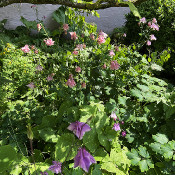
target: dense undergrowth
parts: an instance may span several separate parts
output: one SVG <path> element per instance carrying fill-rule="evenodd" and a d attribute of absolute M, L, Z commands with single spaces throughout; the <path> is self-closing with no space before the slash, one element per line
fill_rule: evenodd
<path fill-rule="evenodd" d="M 22 17 L 21 21 L 25 24 L 12 31 L 7 30 L 2 26 L 5 21 L 1 22 L 0 78 L 1 83 L 0 90 L 0 131 L 1 135 L 0 148 L 0 174 L 7 175 L 11 174 L 16 175 L 42 174 L 49 175 L 57 174 L 76 175 L 90 174 L 95 175 L 107 174 L 126 175 L 145 174 L 150 175 L 175 174 L 175 135 L 174 122 L 175 108 L 175 97 L 174 86 L 167 81 L 154 77 L 155 73 L 163 70 L 156 56 L 152 59 L 147 54 L 141 55 L 138 51 L 141 45 L 133 44 L 126 46 L 118 43 L 114 45 L 110 44 L 110 38 L 103 31 L 97 32 L 96 25 L 86 23 L 84 17 L 80 16 L 80 12 L 69 8 L 62 7 L 53 13 L 53 17 L 60 25 L 59 29 L 52 31 L 47 30 L 41 21 L 28 21 Z M 150 28 L 144 37 L 149 37 L 152 32 Z M 36 35 L 31 34 L 31 30 L 38 30 Z M 147 47 L 149 48 L 148 40 L 145 40 Z M 143 17 L 141 22 L 144 27 Z M 124 33 L 121 38 L 126 37 Z"/>

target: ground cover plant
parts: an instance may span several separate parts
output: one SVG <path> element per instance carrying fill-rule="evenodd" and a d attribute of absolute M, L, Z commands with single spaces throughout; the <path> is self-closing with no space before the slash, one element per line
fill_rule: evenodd
<path fill-rule="evenodd" d="M 154 175 L 175 173 L 175 139 L 174 119 L 175 111 L 175 97 L 174 86 L 164 80 L 154 77 L 155 72 L 163 70 L 161 66 L 147 55 L 142 55 L 137 51 L 138 45 L 110 45 L 110 37 L 102 31 L 97 32 L 96 24 L 89 24 L 85 22 L 85 17 L 80 15 L 81 11 L 61 6 L 58 10 L 53 13 L 53 18 L 58 22 L 60 27 L 56 30 L 50 31 L 44 27 L 42 21 L 28 21 L 22 17 L 21 21 L 25 24 L 12 31 L 6 30 L 3 26 L 6 21 L 1 21 L 1 31 L 0 40 L 1 44 L 0 61 L 1 68 L 0 77 L 2 86 L 0 86 L 0 131 L 1 135 L 0 148 L 0 174 L 26 175 L 33 174 L 51 175 L 56 174 L 77 175 L 90 174 L 94 175 L 101 174 L 131 175 L 140 174 Z M 31 30 L 38 30 L 36 35 L 31 34 Z M 149 37 L 152 33 L 147 33 L 144 37 Z M 144 17 L 139 20 L 144 24 Z M 145 41 L 149 47 L 148 39 Z"/>

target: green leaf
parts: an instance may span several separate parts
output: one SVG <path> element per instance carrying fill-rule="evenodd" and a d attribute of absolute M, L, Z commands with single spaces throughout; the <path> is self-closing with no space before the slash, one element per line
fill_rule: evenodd
<path fill-rule="evenodd" d="M 94 157 L 96 161 L 100 161 L 105 158 L 103 157 L 106 157 L 107 153 L 105 150 L 103 150 L 105 149 L 100 147 L 95 151 L 94 156 Z"/>
<path fill-rule="evenodd" d="M 6 170 L 10 170 L 13 166 L 13 164 L 15 164 L 17 160 L 17 154 L 14 148 L 9 145 L 4 145 L 6 146 L 1 146 L 0 149 L 0 171 L 1 173 L 5 171 Z"/>
<path fill-rule="evenodd" d="M 165 112 L 166 116 L 166 119 L 170 118 L 174 113 L 175 115 L 175 106 L 173 105 L 167 106 L 169 105 L 163 104 L 163 108 Z"/>
<path fill-rule="evenodd" d="M 161 148 L 161 144 L 156 142 L 157 143 L 151 143 L 150 146 L 154 152 L 155 151 L 157 153 L 161 153 L 161 149 L 159 148 Z"/>
<path fill-rule="evenodd" d="M 141 101 L 143 100 L 143 96 L 141 91 L 135 88 L 130 90 L 131 94 L 132 95 L 138 98 L 139 98 L 140 102 Z"/>
<path fill-rule="evenodd" d="M 101 164 L 101 169 L 103 169 L 107 171 L 112 173 L 116 173 L 117 169 L 115 164 L 112 162 L 105 162 Z"/>
<path fill-rule="evenodd" d="M 101 164 L 101 169 L 103 169 L 111 173 L 115 173 L 117 175 L 126 175 L 125 172 L 122 171 L 118 169 L 114 163 L 112 162 L 105 162 Z"/>
<path fill-rule="evenodd" d="M 171 140 L 173 141 L 169 141 L 168 144 L 169 144 L 171 149 L 175 150 L 175 140 Z"/>
<path fill-rule="evenodd" d="M 131 152 L 128 152 L 127 155 L 130 160 L 131 160 L 131 164 L 135 166 L 138 165 L 139 165 L 140 160 L 142 159 L 140 158 L 138 153 L 137 150 L 133 149 L 131 149 Z"/>
<path fill-rule="evenodd" d="M 72 175 L 83 175 L 84 173 L 82 169 L 78 167 L 79 168 L 74 169 L 72 173 Z"/>
<path fill-rule="evenodd" d="M 148 171 L 148 167 L 147 162 L 146 160 L 142 160 L 139 162 L 139 166 L 142 173 L 143 172 Z"/>
<path fill-rule="evenodd" d="M 51 115 L 52 116 L 48 115 L 50 116 L 45 116 L 42 118 L 42 122 L 41 126 L 44 127 L 54 127 L 56 123 L 55 122 L 56 118 L 55 117 Z"/>
<path fill-rule="evenodd" d="M 51 142 L 56 143 L 58 141 L 58 137 L 55 135 L 55 131 L 53 129 L 49 128 L 43 128 L 45 129 L 38 130 L 40 136 L 43 140 L 47 142 Z"/>
<path fill-rule="evenodd" d="M 102 175 L 102 173 L 100 169 L 102 167 L 100 165 L 96 164 L 94 170 L 92 171 L 92 175 Z"/>
<path fill-rule="evenodd" d="M 122 169 L 126 170 L 128 167 L 129 164 L 130 166 L 130 160 L 127 158 L 126 153 L 127 152 L 128 152 L 127 148 L 125 147 L 126 148 L 119 150 L 118 148 L 116 152 L 116 149 L 112 149 L 110 153 L 110 160 L 118 166 L 119 168 L 122 167 Z"/>
<path fill-rule="evenodd" d="M 94 127 L 88 132 L 87 131 L 83 137 L 83 142 L 86 147 L 91 151 L 89 152 L 93 152 L 91 153 L 95 152 L 99 145 L 98 138 L 98 136 Z"/>
<path fill-rule="evenodd" d="M 159 143 L 164 144 L 168 142 L 168 139 L 166 135 L 158 133 L 158 134 L 152 136 L 155 141 Z"/>
<path fill-rule="evenodd" d="M 17 165 L 18 166 L 14 166 L 16 167 L 9 173 L 14 175 L 18 175 L 22 172 L 22 168 L 21 167 Z"/>
<path fill-rule="evenodd" d="M 55 147 L 55 159 L 60 161 L 62 162 L 66 161 L 71 160 L 75 157 L 77 150 L 77 146 L 76 148 L 73 144 L 75 140 L 75 136 L 72 134 L 68 134 L 70 133 L 66 134 L 65 134 L 59 137 L 57 143 Z"/>
<path fill-rule="evenodd" d="M 53 172 L 48 170 L 49 166 L 50 165 L 44 162 L 40 162 L 42 163 L 37 163 L 34 165 L 35 164 L 30 165 L 29 170 L 31 175 L 35 175 L 41 173 L 39 172 L 43 172 L 45 171 L 49 174 L 47 175 L 54 175 L 54 173 Z"/>
<path fill-rule="evenodd" d="M 33 29 L 37 30 L 37 22 L 35 21 L 29 21 L 23 17 L 21 15 L 21 17 L 20 21 L 25 25 L 27 29 Z"/>
<path fill-rule="evenodd" d="M 132 137 L 132 134 L 127 134 L 125 138 L 126 138 L 129 143 L 132 143 L 134 141 L 134 137 Z"/>
<path fill-rule="evenodd" d="M 98 139 L 101 145 L 105 147 L 108 152 L 110 149 L 110 144 L 106 135 L 101 131 L 102 132 L 98 132 Z"/>
<path fill-rule="evenodd" d="M 118 99 L 118 103 L 124 106 L 126 106 L 126 102 L 127 98 L 126 96 L 121 97 L 123 96 L 119 96 Z"/>
<path fill-rule="evenodd" d="M 173 151 L 170 146 L 169 144 L 165 144 L 161 146 L 161 150 L 163 154 L 163 156 L 167 159 L 171 159 L 173 156 Z"/>
<path fill-rule="evenodd" d="M 121 2 L 128 5 L 129 5 L 129 7 L 134 16 L 141 18 L 140 14 L 139 14 L 138 10 L 134 5 L 132 2 Z"/>
<path fill-rule="evenodd" d="M 137 87 L 144 92 L 146 92 L 150 90 L 148 86 L 137 84 Z"/>
<path fill-rule="evenodd" d="M 142 160 L 139 162 L 139 167 L 140 167 L 141 172 L 144 172 L 149 170 L 149 168 L 154 168 L 154 165 L 150 159 L 145 159 L 145 160 Z M 148 167 L 150 167 L 148 168 Z"/>
<path fill-rule="evenodd" d="M 146 147 L 140 146 L 139 149 L 139 153 L 142 157 L 147 158 L 149 158 L 150 157 L 148 152 L 147 151 Z"/>
<path fill-rule="evenodd" d="M 150 159 L 146 159 L 147 163 L 147 164 L 149 167 L 150 168 L 154 168 L 154 165 Z"/>
<path fill-rule="evenodd" d="M 66 8 L 62 6 L 60 7 L 55 11 L 54 11 L 52 15 L 54 20 L 59 23 L 63 23 L 64 25 L 66 17 L 65 14 Z"/>

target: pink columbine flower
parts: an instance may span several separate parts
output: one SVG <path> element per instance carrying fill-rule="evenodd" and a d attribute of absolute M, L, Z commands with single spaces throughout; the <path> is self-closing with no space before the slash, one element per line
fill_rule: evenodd
<path fill-rule="evenodd" d="M 116 113 L 113 111 L 112 112 L 110 116 L 110 118 L 113 118 L 116 122 L 117 117 Z"/>
<path fill-rule="evenodd" d="M 86 83 L 84 81 L 81 85 L 81 88 L 86 88 Z"/>
<path fill-rule="evenodd" d="M 146 18 L 144 17 L 140 19 L 140 23 L 141 23 L 145 24 L 146 22 Z"/>
<path fill-rule="evenodd" d="M 42 71 L 43 69 L 44 68 L 40 65 L 39 65 L 35 68 L 39 71 Z"/>
<path fill-rule="evenodd" d="M 105 63 L 102 67 L 103 69 L 107 69 L 105 68 L 107 67 Z"/>
<path fill-rule="evenodd" d="M 39 32 L 40 31 L 42 27 L 41 24 L 37 24 L 37 28 Z"/>
<path fill-rule="evenodd" d="M 25 53 L 29 53 L 30 51 L 29 45 L 26 45 L 20 49 Z"/>
<path fill-rule="evenodd" d="M 104 37 L 100 35 L 97 39 L 97 42 L 100 44 L 107 42 L 106 41 Z"/>
<path fill-rule="evenodd" d="M 125 137 L 126 135 L 126 131 L 123 131 L 122 133 L 122 137 Z"/>
<path fill-rule="evenodd" d="M 35 49 L 35 45 L 32 45 L 31 48 L 31 50 Z"/>
<path fill-rule="evenodd" d="M 146 45 L 150 46 L 151 45 L 151 41 L 148 40 L 146 44 Z"/>
<path fill-rule="evenodd" d="M 154 18 L 153 17 L 152 22 L 156 24 L 157 22 L 156 18 Z"/>
<path fill-rule="evenodd" d="M 80 44 L 76 45 L 76 49 L 81 50 L 85 49 L 86 47 L 87 46 L 83 43 L 84 44 Z"/>
<path fill-rule="evenodd" d="M 75 50 L 71 53 L 74 55 L 78 55 L 78 51 Z"/>
<path fill-rule="evenodd" d="M 148 23 L 149 28 L 150 26 L 151 28 L 151 24 L 152 24 L 150 20 Z"/>
<path fill-rule="evenodd" d="M 116 130 L 114 131 L 119 131 L 120 129 L 120 124 L 118 122 L 117 124 L 115 123 L 112 129 Z"/>
<path fill-rule="evenodd" d="M 45 39 L 44 41 L 47 46 L 51 46 L 55 44 L 53 43 L 56 42 L 51 39 L 53 38 L 48 38 L 50 39 Z"/>
<path fill-rule="evenodd" d="M 126 37 L 126 33 L 125 34 L 124 32 L 123 37 Z"/>
<path fill-rule="evenodd" d="M 69 78 L 66 83 L 66 85 L 70 87 L 70 88 L 74 88 L 72 87 L 76 86 L 76 84 L 73 78 L 73 75 L 71 74 L 70 73 Z"/>
<path fill-rule="evenodd" d="M 67 34 L 67 31 L 69 28 L 68 24 L 63 24 L 63 29 L 65 34 Z"/>
<path fill-rule="evenodd" d="M 69 29 L 69 25 L 67 24 L 63 24 L 63 30 L 66 31 Z"/>
<path fill-rule="evenodd" d="M 115 54 L 113 50 L 110 50 L 109 54 L 112 58 Z"/>
<path fill-rule="evenodd" d="M 34 52 L 36 54 L 38 54 L 38 50 L 36 48 Z"/>
<path fill-rule="evenodd" d="M 95 40 L 95 38 L 94 34 L 91 33 L 90 36 L 91 39 L 94 40 Z"/>
<path fill-rule="evenodd" d="M 112 61 L 111 60 L 110 69 L 113 70 L 118 70 L 120 66 L 116 60 Z"/>
<path fill-rule="evenodd" d="M 81 69 L 78 65 L 75 69 L 76 72 L 79 73 L 81 72 Z"/>
<path fill-rule="evenodd" d="M 53 80 L 53 76 L 49 75 L 48 74 L 47 81 L 52 81 Z"/>
<path fill-rule="evenodd" d="M 109 36 L 101 30 L 100 29 L 99 36 L 101 36 L 105 39 Z"/>
<path fill-rule="evenodd" d="M 71 36 L 71 40 L 74 40 L 78 39 L 77 34 L 76 36 L 76 32 L 69 32 Z"/>
<path fill-rule="evenodd" d="M 153 23 L 152 23 L 150 27 L 151 28 L 154 30 L 160 31 L 159 30 L 159 26 L 157 24 Z"/>
<path fill-rule="evenodd" d="M 54 77 L 55 73 L 51 73 L 49 76 L 48 74 L 47 81 L 52 81 L 53 79 L 53 75 Z"/>
<path fill-rule="evenodd" d="M 47 169 L 50 170 L 54 173 L 59 174 L 57 173 L 61 173 L 61 169 L 62 163 L 61 163 L 58 161 L 53 161 L 52 163 L 54 164 L 52 165 Z"/>
<path fill-rule="evenodd" d="M 117 45 L 115 48 L 115 51 L 119 51 L 119 47 Z"/>
<path fill-rule="evenodd" d="M 150 36 L 150 40 L 157 40 L 155 36 L 153 34 L 151 35 Z"/>
<path fill-rule="evenodd" d="M 34 83 L 33 82 L 29 83 L 31 84 L 25 85 L 31 89 L 34 89 L 35 87 Z"/>

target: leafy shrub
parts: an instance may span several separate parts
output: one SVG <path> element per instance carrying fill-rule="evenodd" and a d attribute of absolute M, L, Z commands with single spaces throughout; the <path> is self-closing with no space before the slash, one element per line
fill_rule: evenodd
<path fill-rule="evenodd" d="M 155 43 L 151 43 L 150 49 L 153 51 L 157 51 L 157 55 L 163 55 L 161 57 L 161 58 L 158 56 L 156 61 L 160 62 L 164 56 L 164 53 L 168 51 L 170 55 L 169 59 L 166 57 L 165 61 L 163 65 L 164 71 L 158 75 L 164 78 L 168 78 L 170 80 L 174 83 L 175 82 L 171 79 L 175 74 L 175 70 L 174 72 L 175 64 L 174 57 L 175 53 L 174 49 L 175 47 L 174 43 L 175 43 L 175 13 L 174 14 L 175 8 L 175 4 L 174 0 L 148 0 L 137 7 L 139 11 L 141 16 L 146 18 L 147 21 L 151 20 L 152 18 L 156 18 L 158 23 L 160 27 L 158 32 L 154 33 L 157 39 Z M 129 44 L 139 42 L 140 38 L 139 34 L 140 32 L 140 27 L 138 24 L 139 20 L 131 13 L 125 16 L 127 20 L 125 26 L 125 30 L 127 34 L 127 38 L 125 39 L 125 43 Z M 142 53 L 146 53 L 146 48 L 144 45 L 140 51 Z"/>
<path fill-rule="evenodd" d="M 155 48 L 155 50 L 161 51 L 168 47 L 173 48 L 175 47 L 174 43 L 175 33 L 174 34 L 175 28 L 175 18 L 174 14 L 175 8 L 175 2 L 172 0 L 150 0 L 143 3 L 137 7 L 141 16 L 146 18 L 148 22 L 151 18 L 156 18 L 158 23 L 160 27 L 159 32 L 156 33 L 157 39 L 157 41 L 153 44 L 153 48 Z M 139 38 L 140 29 L 138 25 L 139 20 L 131 13 L 125 16 L 127 20 L 125 25 L 127 32 L 127 37 L 126 39 L 128 43 L 138 42 Z"/>
<path fill-rule="evenodd" d="M 103 32 L 97 33 L 95 25 L 84 23 L 84 17 L 79 16 L 79 11 L 76 12 L 70 9 L 60 7 L 54 14 L 54 18 L 60 25 L 59 29 L 52 31 L 45 29 L 41 21 L 35 24 L 39 26 L 37 35 L 30 35 L 31 28 L 27 27 L 30 22 L 22 18 L 27 32 L 20 35 L 19 28 L 14 31 L 3 31 L 3 35 L 10 38 L 10 43 L 3 41 L 0 56 L 2 62 L 1 73 L 1 79 L 3 84 L 0 88 L 0 102 L 0 111 L 1 115 L 0 122 L 1 127 L 0 160 L 0 174 L 34 174 L 44 172 L 52 175 L 61 171 L 65 174 L 84 174 L 84 170 L 89 174 L 119 174 L 123 175 L 132 174 L 162 174 L 174 174 L 174 128 L 175 100 L 174 87 L 163 80 L 154 77 L 154 72 L 161 71 L 161 67 L 154 62 L 147 61 L 147 56 L 139 54 L 133 45 L 128 47 L 123 45 L 115 50 L 115 46 L 110 44 L 110 38 Z M 86 167 L 81 163 L 80 158 L 84 162 L 88 162 Z"/>

